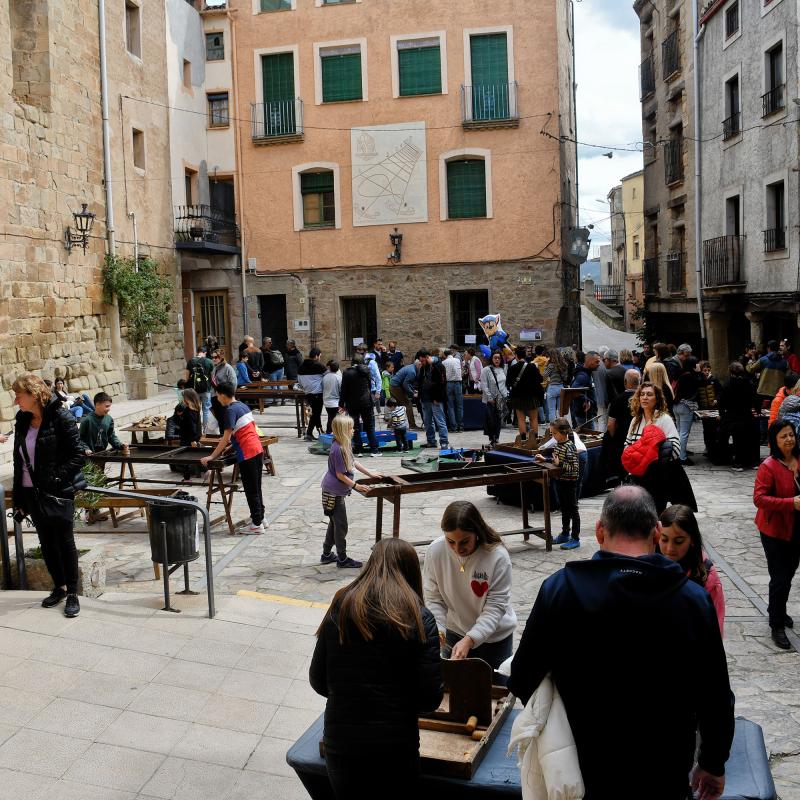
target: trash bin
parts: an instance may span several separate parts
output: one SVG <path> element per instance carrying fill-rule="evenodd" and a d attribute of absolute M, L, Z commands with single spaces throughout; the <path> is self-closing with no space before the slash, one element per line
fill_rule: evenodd
<path fill-rule="evenodd" d="M 159 563 L 176 564 L 187 563 L 199 558 L 199 537 L 197 525 L 197 513 L 196 509 L 178 505 L 155 499 L 149 503 L 149 533 L 152 561 Z M 181 491 L 172 495 L 172 498 L 196 502 L 196 498 Z M 166 539 L 167 547 L 166 560 L 164 556 L 162 522 L 166 524 Z"/>

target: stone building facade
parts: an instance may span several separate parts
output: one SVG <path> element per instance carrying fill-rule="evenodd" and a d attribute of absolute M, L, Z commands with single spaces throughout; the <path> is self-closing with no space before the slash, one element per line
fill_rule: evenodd
<path fill-rule="evenodd" d="M 628 330 L 636 330 L 642 325 L 636 311 L 644 301 L 643 282 L 644 233 L 643 199 L 644 191 L 644 172 L 640 170 L 622 178 L 622 207 L 624 223 L 625 251 L 625 319 Z"/>
<path fill-rule="evenodd" d="M 271 336 L 279 347 L 291 336 L 303 350 L 318 344 L 326 357 L 350 358 L 355 339 L 396 339 L 403 350 L 483 339 L 476 318 L 499 311 L 512 338 L 540 336 L 545 343 L 571 344 L 580 338 L 578 269 L 564 257 L 564 243 L 576 221 L 572 20 L 568 2 L 538 3 L 524 14 L 513 0 L 491 4 L 464 0 L 456 17 L 443 1 L 406 7 L 369 0 L 345 5 L 312 0 L 236 0 L 230 4 L 234 21 L 237 107 L 251 124 L 239 123 L 243 254 L 247 277 L 249 333 Z"/>
<path fill-rule="evenodd" d="M 131 363 L 130 352 L 101 293 L 106 227 L 99 65 L 98 11 L 95 3 L 43 0 L 0 1 L 0 273 L 0 420 L 13 417 L 11 384 L 18 373 L 32 371 L 45 377 L 66 376 L 72 389 L 104 389 L 118 397 L 126 394 L 125 367 Z M 154 104 L 166 100 L 163 57 L 164 13 L 155 3 L 140 9 L 138 39 L 127 37 L 125 4 L 109 4 L 107 22 L 111 119 L 112 179 L 115 188 L 118 254 L 132 256 L 134 247 L 133 222 L 125 213 L 135 211 L 139 252 L 159 258 L 176 281 L 167 162 L 161 157 L 166 148 L 165 110 Z M 180 354 L 176 307 L 171 330 L 155 341 L 154 360 L 163 375 L 174 374 Z M 85 255 L 82 248 L 64 249 L 64 232 L 83 203 L 96 215 Z M 147 158 L 144 169 L 134 166 L 133 129 L 147 137 L 137 152 Z M 133 58 L 126 46 L 138 43 L 140 55 Z M 129 96 L 148 101 L 134 104 Z"/>
<path fill-rule="evenodd" d="M 692 72 L 693 22 L 691 0 L 635 0 L 634 9 L 639 17 L 641 46 L 640 86 L 644 148 L 644 291 L 650 326 L 656 339 L 678 342 L 687 341 L 699 350 L 700 334 L 695 273 L 694 186 L 694 137 Z"/>
<path fill-rule="evenodd" d="M 735 0 L 709 3 L 700 19 L 705 29 L 700 48 L 702 168 L 701 179 L 704 305 L 710 359 L 720 375 L 750 339 L 761 346 L 768 340 L 786 338 L 800 346 L 797 334 L 800 305 L 797 262 L 800 251 L 798 181 L 796 171 L 800 153 L 795 123 L 798 65 L 797 5 L 781 0 L 756 4 Z"/>

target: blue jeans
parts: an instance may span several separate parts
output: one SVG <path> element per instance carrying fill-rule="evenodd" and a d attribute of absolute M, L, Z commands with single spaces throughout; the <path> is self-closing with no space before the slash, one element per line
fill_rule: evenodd
<path fill-rule="evenodd" d="M 361 435 L 362 427 L 366 434 L 371 454 L 379 452 L 379 448 L 375 434 L 375 419 L 371 408 L 362 408 L 360 409 L 350 409 L 349 413 L 354 422 L 353 445 L 353 453 L 358 454 L 363 453 L 363 444 Z"/>
<path fill-rule="evenodd" d="M 423 417 L 426 434 L 427 443 L 432 446 L 436 446 L 436 430 L 438 430 L 439 436 L 440 446 L 445 447 L 449 445 L 447 427 L 442 406 L 440 403 L 428 402 L 422 401 Z"/>
<path fill-rule="evenodd" d="M 199 394 L 201 402 L 203 428 L 205 429 L 208 423 L 208 419 L 211 413 L 211 392 L 204 392 Z"/>
<path fill-rule="evenodd" d="M 553 421 L 559 416 L 559 406 L 561 389 L 563 388 L 561 384 L 551 384 L 547 386 L 545 400 L 548 419 L 549 423 Z"/>
<path fill-rule="evenodd" d="M 462 383 L 459 381 L 448 381 L 446 390 L 447 398 L 447 416 L 450 429 L 455 430 L 463 427 L 463 396 Z"/>
<path fill-rule="evenodd" d="M 694 418 L 691 408 L 685 402 L 681 401 L 674 404 L 673 411 L 679 435 L 680 447 L 680 461 L 686 460 L 687 456 L 686 450 L 690 433 Z"/>

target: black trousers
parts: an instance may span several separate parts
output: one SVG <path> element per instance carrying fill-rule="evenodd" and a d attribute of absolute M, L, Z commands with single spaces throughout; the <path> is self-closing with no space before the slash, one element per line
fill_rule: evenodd
<path fill-rule="evenodd" d="M 332 431 L 332 423 L 338 413 L 338 406 L 334 406 L 332 407 L 325 407 L 326 412 L 327 416 L 327 420 L 326 433 L 331 435 Z"/>
<path fill-rule="evenodd" d="M 55 587 L 66 586 L 69 594 L 77 593 L 78 583 L 78 555 L 75 543 L 72 520 L 66 521 L 42 516 L 38 511 L 34 489 L 24 488 L 22 501 L 20 505 L 27 510 L 37 532 L 44 560 Z"/>
<path fill-rule="evenodd" d="M 409 430 L 405 427 L 393 429 L 394 437 L 396 442 L 397 450 L 408 451 L 410 446 L 406 436 L 408 431 Z"/>
<path fill-rule="evenodd" d="M 800 530 L 795 526 L 792 539 L 787 541 L 761 533 L 761 539 L 766 558 L 770 578 L 769 585 L 769 602 L 768 606 L 769 624 L 772 628 L 785 628 L 786 607 L 791 588 L 792 581 L 800 563 Z"/>
<path fill-rule="evenodd" d="M 579 504 L 576 495 L 576 481 L 555 480 L 555 485 L 562 518 L 562 534 L 569 536 L 571 527 L 571 537 L 574 539 L 580 539 L 580 521 Z"/>
<path fill-rule="evenodd" d="M 375 423 L 373 411 L 371 407 L 367 408 L 350 410 L 348 411 L 354 422 L 353 447 L 353 453 L 358 454 L 363 453 L 363 448 L 361 436 L 362 424 L 363 429 L 366 433 L 371 453 L 377 453 L 379 449 L 375 433 Z"/>
<path fill-rule="evenodd" d="M 376 797 L 385 800 L 407 800 L 413 797 L 418 787 L 420 768 L 419 753 L 404 754 L 391 751 L 383 754 L 361 754 L 343 757 L 326 754 L 326 764 L 328 775 L 334 795 L 339 800 L 371 800 Z"/>
<path fill-rule="evenodd" d="M 343 561 L 346 557 L 346 538 L 348 530 L 348 520 L 347 516 L 344 496 L 337 496 L 334 508 L 328 515 L 329 519 L 326 535 L 323 547 L 323 553 L 326 555 L 330 553 L 335 544 L 338 559 Z"/>
<path fill-rule="evenodd" d="M 265 511 L 262 493 L 263 453 L 238 463 L 243 488 L 250 512 L 253 525 L 259 525 L 263 522 Z"/>
<path fill-rule="evenodd" d="M 321 414 L 323 406 L 323 399 L 322 394 L 310 394 L 305 396 L 311 408 L 311 412 L 307 429 L 306 434 L 310 436 L 315 429 L 322 430 L 322 423 Z"/>

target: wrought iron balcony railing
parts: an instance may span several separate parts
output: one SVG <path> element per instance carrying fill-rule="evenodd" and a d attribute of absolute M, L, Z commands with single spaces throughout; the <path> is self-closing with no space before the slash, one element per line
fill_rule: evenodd
<path fill-rule="evenodd" d="M 643 261 L 643 278 L 644 292 L 645 296 L 657 296 L 659 293 L 659 279 L 658 258 L 650 258 Z"/>
<path fill-rule="evenodd" d="M 640 99 L 644 98 L 655 91 L 655 76 L 654 59 L 651 53 L 645 60 L 641 62 L 639 70 L 640 72 Z"/>
<path fill-rule="evenodd" d="M 728 140 L 738 135 L 741 130 L 741 112 L 736 111 L 723 121 L 723 141 Z"/>
<path fill-rule="evenodd" d="M 763 232 L 764 236 L 764 252 L 770 253 L 786 249 L 786 240 L 785 227 L 768 229 Z"/>
<path fill-rule="evenodd" d="M 622 286 L 618 284 L 599 284 L 595 286 L 595 299 L 607 305 L 611 306 L 622 307 L 624 292 Z"/>
<path fill-rule="evenodd" d="M 683 158 L 683 137 L 669 140 L 664 146 L 665 183 L 668 185 L 675 183 L 683 179 L 684 175 Z"/>
<path fill-rule="evenodd" d="M 670 293 L 679 293 L 686 291 L 685 257 L 685 253 L 678 251 L 673 251 L 666 254 L 667 278 L 667 291 Z"/>
<path fill-rule="evenodd" d="M 205 204 L 177 205 L 175 211 L 175 238 L 176 244 L 199 244 L 222 245 L 236 247 L 239 242 L 239 229 L 235 219 L 227 216 Z"/>
<path fill-rule="evenodd" d="M 291 139 L 301 139 L 304 133 L 303 122 L 303 101 L 299 97 L 295 99 L 272 101 L 251 104 L 252 141 L 257 142 L 267 142 L 272 140 Z"/>
<path fill-rule="evenodd" d="M 769 91 L 762 95 L 762 117 L 766 117 L 784 108 L 785 104 L 784 94 L 785 84 L 779 84 Z"/>
<path fill-rule="evenodd" d="M 519 115 L 517 99 L 518 93 L 518 83 L 514 81 L 509 83 L 489 84 L 469 86 L 461 85 L 461 98 L 462 124 L 466 127 L 483 125 L 487 123 L 496 123 L 510 125 L 518 125 Z"/>
<path fill-rule="evenodd" d="M 703 241 L 703 282 L 705 287 L 717 287 L 741 283 L 742 247 L 744 237 L 733 235 L 726 235 Z"/>
<path fill-rule="evenodd" d="M 680 51 L 678 35 L 679 31 L 675 30 L 662 42 L 662 76 L 665 81 L 678 71 L 680 67 Z"/>

